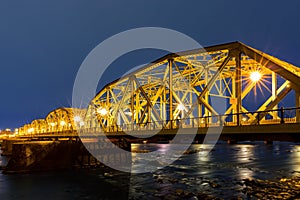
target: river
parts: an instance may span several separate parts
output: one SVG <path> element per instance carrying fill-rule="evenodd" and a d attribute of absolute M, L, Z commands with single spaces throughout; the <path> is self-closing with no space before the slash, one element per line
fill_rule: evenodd
<path fill-rule="evenodd" d="M 218 198 L 225 199 L 239 198 L 244 199 L 248 199 L 247 195 L 243 190 L 245 187 L 244 181 L 256 179 L 263 180 L 277 180 L 287 177 L 300 177 L 300 143 L 295 143 L 275 142 L 271 145 L 266 145 L 261 142 L 251 142 L 239 144 L 230 145 L 223 143 L 217 144 L 214 148 L 206 157 L 196 150 L 204 147 L 197 144 L 192 145 L 192 154 L 185 154 L 176 161 L 170 165 L 153 173 L 135 174 L 130 174 L 113 171 L 106 169 L 77 169 L 65 171 L 58 171 L 23 174 L 0 174 L 0 200 L 31 199 L 184 199 L 214 199 Z M 169 144 L 140 144 L 133 147 L 140 150 L 149 149 L 157 149 L 166 148 Z M 4 158 L 0 158 L 0 164 L 5 162 Z M 140 163 L 148 161 L 145 160 L 139 160 Z"/>

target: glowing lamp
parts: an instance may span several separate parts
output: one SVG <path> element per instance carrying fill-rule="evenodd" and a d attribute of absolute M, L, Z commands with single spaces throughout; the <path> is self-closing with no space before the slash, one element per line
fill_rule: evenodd
<path fill-rule="evenodd" d="M 257 82 L 261 79 L 262 75 L 260 72 L 256 71 L 255 71 L 250 74 L 250 78 L 253 82 Z"/>
<path fill-rule="evenodd" d="M 98 113 L 102 116 L 103 116 L 107 115 L 108 111 L 108 110 L 102 107 L 101 107 L 97 109 L 97 113 Z"/>
<path fill-rule="evenodd" d="M 60 121 L 60 125 L 63 126 L 67 123 L 64 121 Z"/>
<path fill-rule="evenodd" d="M 178 104 L 177 109 L 181 111 L 185 110 L 184 109 L 184 105 L 180 104 Z"/>
<path fill-rule="evenodd" d="M 28 131 L 28 133 L 32 133 L 34 130 L 34 128 L 29 128 Z"/>
<path fill-rule="evenodd" d="M 74 119 L 75 122 L 80 122 L 81 120 L 80 116 L 75 116 Z"/>

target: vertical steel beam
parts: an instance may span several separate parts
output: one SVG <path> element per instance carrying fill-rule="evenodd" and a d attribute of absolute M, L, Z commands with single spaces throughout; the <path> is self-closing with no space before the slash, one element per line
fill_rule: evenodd
<path fill-rule="evenodd" d="M 162 93 L 162 98 L 163 110 L 162 108 L 163 115 L 162 120 L 165 121 L 167 120 L 167 116 L 166 105 L 166 86 L 164 86 L 163 95 Z"/>
<path fill-rule="evenodd" d="M 208 88 L 209 79 L 208 76 L 209 70 L 208 67 L 205 71 L 205 83 L 206 85 L 204 89 L 205 91 L 205 88 Z M 207 104 L 209 104 L 209 94 L 210 93 L 206 92 L 205 93 L 204 99 Z M 205 106 L 204 108 L 204 115 L 207 117 L 210 115 L 208 110 Z M 202 93 L 204 93 L 203 90 Z M 209 119 L 208 117 L 207 119 Z"/>
<path fill-rule="evenodd" d="M 233 74 L 232 75 L 232 79 L 231 77 L 232 81 L 231 80 L 232 88 L 232 103 L 231 101 L 232 106 L 230 107 L 234 108 L 232 110 L 232 114 L 237 113 L 236 108 L 237 102 L 236 87 L 236 73 L 235 73 Z M 235 123 L 237 122 L 237 118 L 236 115 L 233 115 L 232 118 L 232 122 Z M 225 113 L 228 114 L 230 113 Z"/>
<path fill-rule="evenodd" d="M 169 116 L 170 114 L 169 118 L 172 124 L 173 116 L 173 75 L 172 64 L 172 60 L 168 60 L 169 74 L 169 110 L 170 108 L 169 112 Z"/>
<path fill-rule="evenodd" d="M 300 90 L 295 90 L 295 104 L 297 105 L 295 105 L 297 109 L 296 110 L 296 122 L 300 122 L 300 107 L 299 109 L 300 105 Z"/>
<path fill-rule="evenodd" d="M 192 92 L 189 92 L 190 99 L 189 104 L 192 105 L 193 103 L 193 96 Z M 190 118 L 190 126 L 193 122 L 192 123 L 193 119 L 191 118 L 194 118 L 194 115 L 193 112 Z M 182 112 L 182 119 L 184 119 L 185 115 L 184 117 L 184 112 Z"/>
<path fill-rule="evenodd" d="M 237 101 L 236 102 L 236 113 L 238 113 L 242 112 L 241 111 L 242 103 L 241 92 L 242 94 L 242 83 L 241 66 L 241 53 L 240 51 L 236 51 L 235 54 L 236 67 L 235 76 L 236 91 L 235 92 Z M 236 118 L 237 122 L 237 125 L 241 124 L 240 123 L 240 118 L 239 114 L 238 114 Z"/>
<path fill-rule="evenodd" d="M 139 98 L 140 96 L 138 92 L 136 92 L 135 105 L 135 109 L 132 114 L 132 115 L 136 115 L 134 117 L 136 123 L 140 122 L 139 121 L 141 109 L 140 102 L 140 98 Z M 134 112 L 135 110 L 135 114 Z"/>
<path fill-rule="evenodd" d="M 134 116 L 135 118 L 134 113 L 135 107 L 134 109 L 135 103 L 134 105 L 135 98 L 134 100 L 135 88 L 134 81 L 132 81 L 131 94 L 131 106 L 130 110 L 131 114 L 131 123 L 134 124 Z M 137 102 L 136 103 L 137 105 Z"/>
<path fill-rule="evenodd" d="M 159 99 L 160 101 L 160 113 L 159 113 L 162 120 L 164 120 L 163 113 L 163 96 L 164 90 L 163 88 L 162 94 L 161 94 Z"/>
<path fill-rule="evenodd" d="M 198 127 L 200 127 L 201 121 L 202 116 L 203 118 L 202 111 L 202 105 L 198 98 L 196 99 L 198 103 L 197 102 L 198 108 L 198 118 L 199 116 L 198 121 Z"/>
<path fill-rule="evenodd" d="M 110 100 L 109 102 L 110 95 L 109 97 L 110 88 L 106 88 L 106 103 L 108 107 L 109 105 Z"/>
<path fill-rule="evenodd" d="M 274 101 L 276 99 L 277 95 L 277 77 L 275 72 L 272 72 L 272 84 L 271 82 L 272 86 L 272 101 Z M 277 119 L 277 112 L 273 112 L 273 118 L 276 119 Z M 277 109 L 278 107 L 278 105 L 276 105 L 275 104 L 274 109 Z"/>

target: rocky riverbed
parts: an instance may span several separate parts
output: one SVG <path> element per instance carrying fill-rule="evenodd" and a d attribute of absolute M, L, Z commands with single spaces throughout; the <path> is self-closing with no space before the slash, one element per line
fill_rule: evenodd
<path fill-rule="evenodd" d="M 244 182 L 245 188 L 243 189 L 243 193 L 244 193 L 249 197 L 256 199 L 300 199 L 300 177 L 297 177 L 293 178 L 282 178 L 279 180 L 272 181 L 266 180 L 261 180 L 257 179 L 255 180 L 245 179 Z"/>
<path fill-rule="evenodd" d="M 225 181 L 221 184 L 212 180 L 208 180 L 201 178 L 195 181 L 198 185 L 199 190 L 195 189 L 195 185 L 188 187 L 192 180 L 188 180 L 183 179 L 179 180 L 171 177 L 167 177 L 159 175 L 153 175 L 156 186 L 143 191 L 136 185 L 131 186 L 131 192 L 130 199 L 138 199 L 142 198 L 153 199 L 188 199 L 192 200 L 201 199 L 211 200 L 232 199 L 264 199 L 268 200 L 272 199 L 300 199 L 300 177 L 288 178 L 282 178 L 278 180 L 245 179 L 239 182 L 236 182 L 236 187 L 231 189 L 235 191 L 229 192 L 221 192 L 227 187 Z"/>
<path fill-rule="evenodd" d="M 246 179 L 238 183 L 242 189 L 238 192 L 234 194 L 224 194 L 224 199 L 220 193 L 216 196 L 212 193 L 205 191 L 193 191 L 189 190 L 186 186 L 182 185 L 182 181 L 172 179 L 166 180 L 161 179 L 157 177 L 155 181 L 161 185 L 161 187 L 159 190 L 145 191 L 144 195 L 148 197 L 148 199 L 188 199 L 192 200 L 201 199 L 213 200 L 230 199 L 264 199 L 268 200 L 281 199 L 294 199 L 292 200 L 300 199 L 300 177 L 292 178 L 283 178 L 279 180 L 275 180 L 271 181 L 270 180 L 250 179 Z M 213 188 L 215 190 L 222 189 L 223 186 L 219 184 L 212 181 L 207 180 L 203 180 L 199 182 L 200 186 L 207 185 L 207 187 Z M 136 199 L 139 195 L 136 193 L 130 195 L 131 199 Z"/>

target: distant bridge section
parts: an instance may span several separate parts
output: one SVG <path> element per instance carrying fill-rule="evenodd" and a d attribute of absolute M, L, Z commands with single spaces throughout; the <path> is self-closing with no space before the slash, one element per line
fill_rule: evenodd
<path fill-rule="evenodd" d="M 47 115 L 45 119 L 38 119 L 34 120 L 30 123 L 23 126 L 15 130 L 15 134 L 19 136 L 27 136 L 46 135 L 50 133 L 55 134 L 57 134 L 65 132 L 71 132 L 75 131 L 81 126 L 83 126 L 83 120 L 85 116 L 86 111 L 85 109 L 69 108 L 59 108 L 57 109 L 52 111 Z"/>

